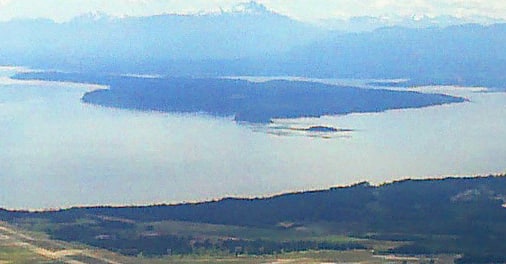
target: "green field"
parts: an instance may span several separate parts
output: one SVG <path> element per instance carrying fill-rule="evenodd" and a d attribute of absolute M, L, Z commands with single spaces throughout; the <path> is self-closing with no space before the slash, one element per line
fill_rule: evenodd
<path fill-rule="evenodd" d="M 3 223 L 11 230 L 15 230 L 16 235 L 4 231 L 4 235 L 8 235 L 10 239 L 4 239 L 0 249 L 0 263 L 138 263 L 142 264 L 175 263 L 296 263 L 452 263 L 455 256 L 448 256 L 442 255 L 409 257 L 375 254 L 407 244 L 407 242 L 392 241 L 358 238 L 341 234 L 337 234 L 329 223 L 312 224 L 307 226 L 295 226 L 290 223 L 283 223 L 273 228 L 242 227 L 229 225 L 222 225 L 176 221 L 166 221 L 134 223 L 125 219 L 117 219 L 91 217 L 77 219 L 71 222 L 52 222 L 46 219 L 38 218 L 28 218 L 18 219 L 14 226 Z M 74 227 L 82 231 L 85 226 L 96 228 L 100 232 L 106 233 L 117 238 L 117 243 L 123 243 L 127 240 L 149 235 L 184 237 L 210 241 L 207 247 L 195 248 L 190 254 L 157 254 L 146 255 L 141 252 L 135 255 L 126 256 L 119 254 L 117 249 L 113 248 L 109 251 L 96 249 L 83 241 L 65 242 L 51 239 L 53 235 L 62 228 L 68 230 Z M 271 254 L 250 254 L 244 251 L 239 254 L 215 247 L 227 239 L 238 241 L 253 241 L 257 240 L 281 243 L 288 241 L 305 241 L 324 242 L 337 245 L 352 243 L 363 245 L 366 249 L 336 250 L 307 250 L 288 252 L 281 251 Z M 19 242 L 24 242 L 36 247 L 55 253 L 53 257 L 45 257 L 31 249 L 19 245 Z M 128 225 L 118 225 L 111 229 L 111 224 L 123 223 Z M 12 245 L 13 240 L 18 245 Z"/>

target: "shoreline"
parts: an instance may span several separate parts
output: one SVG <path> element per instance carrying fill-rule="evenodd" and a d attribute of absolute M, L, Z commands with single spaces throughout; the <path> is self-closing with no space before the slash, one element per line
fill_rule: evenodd
<path fill-rule="evenodd" d="M 275 199 L 279 197 L 302 194 L 314 193 L 330 191 L 336 189 L 347 189 L 362 185 L 373 188 L 379 188 L 383 186 L 409 181 L 416 182 L 438 182 L 446 180 L 473 180 L 486 179 L 491 177 L 498 178 L 506 178 L 506 170 L 503 172 L 493 173 L 485 175 L 486 174 L 480 174 L 472 176 L 466 175 L 458 176 L 458 175 L 434 177 L 421 177 L 419 178 L 407 177 L 375 184 L 368 181 L 359 181 L 350 184 L 336 185 L 324 188 L 319 188 L 304 190 L 298 190 L 286 191 L 264 195 L 242 196 L 239 195 L 223 196 L 215 198 L 191 201 L 171 202 L 138 203 L 130 204 L 113 204 L 77 205 L 62 207 L 43 208 L 39 209 L 13 208 L 4 207 L 0 206 L 0 212 L 2 211 L 17 213 L 27 213 L 31 214 L 59 212 L 76 209 L 96 209 L 103 208 L 114 209 L 137 208 L 164 207 L 195 205 L 214 203 L 230 200 L 249 201 Z"/>

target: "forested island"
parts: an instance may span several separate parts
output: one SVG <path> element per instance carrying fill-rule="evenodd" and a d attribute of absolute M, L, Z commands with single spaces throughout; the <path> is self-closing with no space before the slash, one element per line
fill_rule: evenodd
<path fill-rule="evenodd" d="M 236 121 L 254 123 L 269 123 L 272 119 L 281 118 L 318 117 L 325 115 L 334 115 L 364 112 L 379 112 L 392 109 L 417 108 L 452 103 L 464 102 L 466 99 L 442 94 L 430 94 L 407 91 L 399 91 L 372 89 L 364 89 L 355 87 L 330 85 L 313 82 L 277 80 L 259 83 L 242 80 L 211 78 L 147 78 L 126 76 L 49 72 L 18 73 L 14 78 L 28 80 L 64 81 L 107 85 L 110 89 L 94 90 L 83 95 L 82 102 L 110 107 L 148 111 L 157 111 L 175 113 L 204 113 L 219 117 L 233 116 Z"/>

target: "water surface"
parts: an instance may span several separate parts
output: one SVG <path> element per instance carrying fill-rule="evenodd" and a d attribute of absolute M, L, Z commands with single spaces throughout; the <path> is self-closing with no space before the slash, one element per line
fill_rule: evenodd
<path fill-rule="evenodd" d="M 476 93 L 472 89 L 448 87 L 428 87 L 421 90 L 440 91 L 469 98 L 472 102 L 416 109 L 387 111 L 382 113 L 356 114 L 315 119 L 279 120 L 274 125 L 301 127 L 321 125 L 354 129 L 355 131 L 327 139 L 296 134 L 280 136 L 266 131 L 270 129 L 237 124 L 229 118 L 215 118 L 204 115 L 180 115 L 163 113 L 126 111 L 83 104 L 79 101 L 83 93 L 97 87 L 64 83 L 13 81 L 7 78 L 15 69 L 4 69 L 0 84 L 0 207 L 33 209 L 105 204 L 114 205 L 163 203 L 204 200 L 228 196 L 260 196 L 289 191 L 325 188 L 332 186 L 349 184 L 364 180 L 377 183 L 409 177 L 413 178 L 484 174 L 506 172 L 506 119 L 506 93 Z"/>

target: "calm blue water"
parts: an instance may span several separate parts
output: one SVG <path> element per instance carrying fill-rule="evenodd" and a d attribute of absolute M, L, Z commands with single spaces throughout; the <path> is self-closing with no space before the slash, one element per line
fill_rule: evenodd
<path fill-rule="evenodd" d="M 0 83 L 0 207 L 34 209 L 104 204 L 119 205 L 206 200 L 226 196 L 260 196 L 289 191 L 315 189 L 349 184 L 364 180 L 379 183 L 409 177 L 416 178 L 452 175 L 470 175 L 506 172 L 506 93 L 474 93 L 470 89 L 426 88 L 464 96 L 471 99 L 470 103 L 368 114 L 357 114 L 316 119 L 278 120 L 274 126 L 308 127 L 314 124 L 356 129 L 355 132 L 339 134 L 329 139 L 298 133 L 280 136 L 271 128 L 239 125 L 228 119 L 221 119 L 200 115 L 183 115 L 127 111 L 82 104 L 79 99 L 85 91 L 97 88 L 83 85 L 42 82 L 13 81 L 7 78 L 14 70 L 3 69 Z"/>

